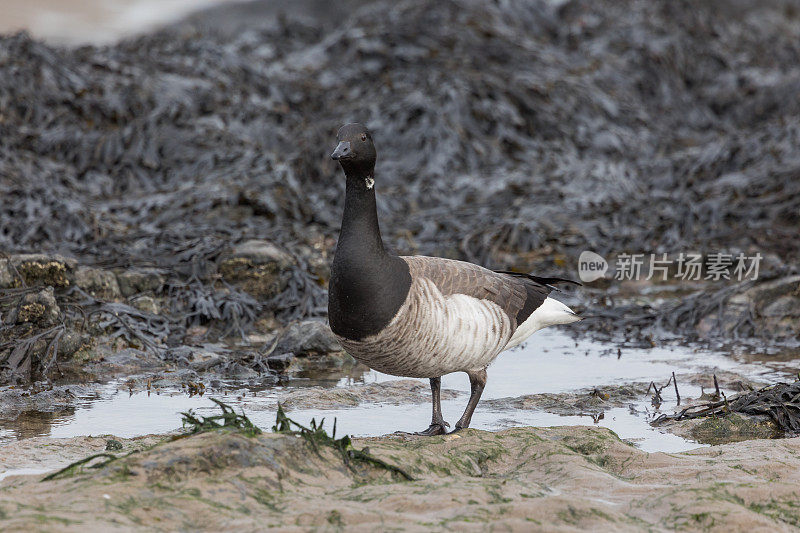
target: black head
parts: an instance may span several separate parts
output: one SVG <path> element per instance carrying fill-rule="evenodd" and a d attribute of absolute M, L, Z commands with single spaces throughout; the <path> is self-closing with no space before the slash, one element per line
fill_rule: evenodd
<path fill-rule="evenodd" d="M 343 125 L 339 130 L 337 136 L 338 144 L 331 156 L 333 160 L 338 160 L 347 175 L 372 176 L 376 159 L 376 152 L 371 135 L 363 124 L 355 123 Z"/>

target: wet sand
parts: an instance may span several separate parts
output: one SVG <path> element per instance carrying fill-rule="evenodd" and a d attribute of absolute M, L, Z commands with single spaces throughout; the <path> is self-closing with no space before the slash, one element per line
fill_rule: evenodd
<path fill-rule="evenodd" d="M 494 433 L 475 430 L 433 438 L 386 437 L 356 440 L 355 449 L 368 447 L 370 454 L 403 469 L 415 479 L 409 482 L 380 468 L 362 464 L 347 469 L 339 452 L 322 444 L 315 449 L 301 437 L 276 434 L 247 437 L 237 433 L 213 432 L 164 443 L 101 467 L 43 483 L 41 475 L 12 476 L 0 481 L 0 518 L 4 531 L 26 531 L 33 527 L 63 531 L 124 531 L 136 529 L 258 530 L 275 526 L 284 531 L 331 530 L 484 531 L 491 528 L 514 531 L 657 531 L 676 530 L 742 531 L 751 530 L 790 531 L 800 525 L 796 494 L 800 476 L 800 438 L 772 441 L 751 441 L 673 454 L 646 453 L 620 440 L 608 429 L 587 427 L 517 428 Z"/>

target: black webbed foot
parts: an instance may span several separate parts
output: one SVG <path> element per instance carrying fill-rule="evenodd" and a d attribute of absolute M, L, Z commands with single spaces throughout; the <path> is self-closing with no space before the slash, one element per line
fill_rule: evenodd
<path fill-rule="evenodd" d="M 448 434 L 445 426 L 449 427 L 449 423 L 443 422 L 442 424 L 436 423 L 431 425 L 425 430 L 418 432 L 414 433 L 414 435 L 425 436 L 431 436 Z"/>

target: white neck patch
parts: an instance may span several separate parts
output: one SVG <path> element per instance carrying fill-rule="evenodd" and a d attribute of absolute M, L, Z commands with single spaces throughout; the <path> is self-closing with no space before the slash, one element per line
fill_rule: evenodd
<path fill-rule="evenodd" d="M 365 182 L 367 189 L 372 189 L 374 185 L 374 179 L 371 177 L 366 177 L 365 180 Z"/>

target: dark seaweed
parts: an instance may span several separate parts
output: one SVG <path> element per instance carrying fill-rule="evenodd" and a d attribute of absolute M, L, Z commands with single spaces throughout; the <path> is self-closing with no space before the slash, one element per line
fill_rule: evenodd
<path fill-rule="evenodd" d="M 591 247 L 599 252 L 752 245 L 793 254 L 800 188 L 793 140 L 798 126 L 797 77 L 792 68 L 800 58 L 797 11 L 786 2 L 720 3 L 619 2 L 515 3 L 487 6 L 482 2 L 377 3 L 355 12 L 343 26 L 315 39 L 292 19 L 260 23 L 232 37 L 190 35 L 181 27 L 107 47 L 67 50 L 48 47 L 20 33 L 0 42 L 3 171 L 2 246 L 9 250 L 52 248 L 118 264 L 152 262 L 167 266 L 193 266 L 198 272 L 228 243 L 249 236 L 307 240 L 308 226 L 332 236 L 338 226 L 342 181 L 335 163 L 326 158 L 337 126 L 347 119 L 362 119 L 374 130 L 380 150 L 381 209 L 392 244 L 403 250 L 444 251 L 485 262 L 504 263 L 501 252 L 528 253 L 549 245 Z M 237 217 L 236 208 L 244 206 L 253 216 Z"/>
<path fill-rule="evenodd" d="M 224 10 L 111 46 L 70 49 L 47 46 L 23 33 L 0 38 L 0 246 L 5 251 L 62 252 L 103 267 L 155 266 L 168 271 L 176 305 L 166 323 L 123 308 L 98 310 L 118 335 L 149 345 L 194 323 L 219 320 L 225 333 L 242 335 L 259 311 L 272 311 L 282 320 L 325 314 L 325 271 L 338 229 L 344 189 L 340 169 L 328 157 L 337 128 L 345 121 L 362 120 L 372 129 L 380 152 L 376 175 L 385 242 L 398 252 L 435 254 L 471 260 L 490 267 L 571 276 L 579 252 L 760 251 L 785 264 L 797 264 L 800 215 L 800 161 L 796 156 L 800 124 L 800 9 L 784 0 L 730 2 L 650 1 L 484 2 L 476 0 L 434 2 L 381 0 L 343 10 L 280 17 L 247 15 L 232 32 L 213 29 L 231 26 Z M 269 238 L 299 257 L 286 290 L 267 303 L 218 285 L 214 277 L 221 255 L 232 244 L 250 238 Z M 696 311 L 679 309 L 659 321 L 680 330 Z M 632 329 L 653 317 L 640 310 L 624 317 Z M 748 335 L 754 328 L 743 322 L 735 332 Z"/>
<path fill-rule="evenodd" d="M 261 430 L 251 422 L 247 416 L 243 413 L 239 414 L 235 413 L 234 409 L 225 403 L 211 397 L 211 401 L 215 403 L 222 411 L 220 415 L 204 416 L 198 416 L 191 410 L 182 413 L 182 426 L 189 429 L 189 434 L 194 434 L 221 429 L 229 429 L 238 431 L 248 436 L 254 436 L 261 434 Z"/>
<path fill-rule="evenodd" d="M 688 407 L 673 415 L 663 414 L 652 423 L 657 424 L 670 420 L 695 419 L 693 418 L 725 416 L 730 413 L 738 413 L 765 416 L 771 419 L 777 427 L 790 435 L 800 434 L 800 380 L 793 383 L 779 383 L 767 386 L 755 391 L 744 393 L 729 399 L 723 396 L 723 400 Z"/>
<path fill-rule="evenodd" d="M 327 446 L 332 448 L 340 454 L 345 465 L 353 472 L 358 474 L 355 463 L 368 464 L 388 471 L 408 481 L 414 481 L 413 477 L 403 469 L 395 465 L 386 462 L 370 454 L 367 448 L 358 450 L 353 447 L 351 438 L 347 435 L 336 439 L 336 423 L 335 419 L 330 436 L 324 428 L 324 417 L 318 424 L 313 417 L 308 427 L 298 423 L 287 416 L 279 403 L 276 418 L 276 422 L 272 429 L 275 433 L 296 434 L 303 438 L 319 456 L 319 446 Z"/>
<path fill-rule="evenodd" d="M 20 288 L 0 291 L 0 382 L 19 383 L 26 383 L 47 377 L 53 367 L 58 367 L 57 357 L 59 350 L 59 343 L 67 328 L 62 315 L 55 325 L 42 325 L 38 327 L 30 324 L 15 324 L 5 321 L 3 315 L 8 315 L 10 308 L 22 306 L 24 295 L 38 292 L 38 288 Z"/>

